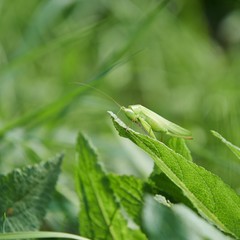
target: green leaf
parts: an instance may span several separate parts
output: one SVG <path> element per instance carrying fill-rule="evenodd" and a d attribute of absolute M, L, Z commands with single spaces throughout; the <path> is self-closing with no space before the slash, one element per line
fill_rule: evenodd
<path fill-rule="evenodd" d="M 128 127 L 113 113 L 109 112 L 113 120 L 115 126 L 121 136 L 128 138 L 145 151 L 152 157 L 155 163 L 168 178 L 181 189 L 184 194 L 203 217 L 207 218 L 211 222 L 212 222 L 223 231 L 236 237 L 240 237 L 240 199 L 238 195 L 217 176 L 213 174 L 201 167 L 186 159 L 182 155 L 178 154 L 161 142 L 150 137 L 136 132 Z"/>
<path fill-rule="evenodd" d="M 79 134 L 77 145 L 77 155 L 76 155 L 78 163 L 77 176 L 77 187 L 79 195 L 80 205 L 80 231 L 81 235 L 93 239 L 146 239 L 144 234 L 137 230 L 128 229 L 127 222 L 121 214 L 119 205 L 115 199 L 114 194 L 110 187 L 110 183 L 108 178 L 97 161 L 97 156 L 92 148 L 83 136 Z"/>
<path fill-rule="evenodd" d="M 178 153 L 188 160 L 191 161 L 192 161 L 192 157 L 190 151 L 187 146 L 186 143 L 186 141 L 182 138 L 171 137 L 168 143 L 169 148 L 173 149 L 176 153 Z"/>
<path fill-rule="evenodd" d="M 114 192 L 118 198 L 121 204 L 127 212 L 133 219 L 138 225 L 141 225 L 141 213 L 143 202 L 143 194 L 144 182 L 140 179 L 134 176 L 129 176 L 125 175 L 121 176 L 110 174 L 112 175 L 108 175 L 111 185 L 111 187 Z"/>
<path fill-rule="evenodd" d="M 73 234 L 58 232 L 51 232 L 41 231 L 39 232 L 20 232 L 10 233 L 0 234 L 0 240 L 7 240 L 26 239 L 31 239 L 35 238 L 39 239 L 41 238 L 45 238 L 49 239 L 50 238 L 65 239 L 84 240 L 90 240 Z"/>
<path fill-rule="evenodd" d="M 164 172 L 163 173 L 155 163 L 153 171 L 149 177 L 148 182 L 149 186 L 148 187 L 148 192 L 152 194 L 159 194 L 163 195 L 169 200 L 173 203 L 179 203 L 179 202 L 183 203 L 189 207 L 193 209 L 194 209 L 193 205 L 192 204 L 189 200 L 184 194 L 181 188 L 180 188 L 170 179 L 166 176 Z"/>
<path fill-rule="evenodd" d="M 187 230 L 186 229 L 182 223 L 181 219 L 168 207 L 161 204 L 154 199 L 150 196 L 145 197 L 145 203 L 143 211 L 142 222 L 143 220 L 143 226 L 145 230 L 149 240 L 169 239 L 188 240 L 187 234 Z"/>
<path fill-rule="evenodd" d="M 35 165 L 26 167 L 21 169 L 17 169 L 5 176 L 0 176 L 0 187 L 1 191 L 0 206 L 0 232 L 30 231 L 39 229 L 43 218 L 46 212 L 46 208 L 49 202 L 55 186 L 58 177 L 63 156 L 59 156 L 52 160 Z"/>
<path fill-rule="evenodd" d="M 193 208 L 192 204 L 191 203 L 184 195 L 181 189 L 170 180 L 160 169 L 156 164 L 154 164 L 154 168 L 148 180 L 149 188 L 148 189 L 151 194 L 160 194 L 165 196 L 169 200 L 174 203 L 179 202 L 185 203 L 185 204 L 191 208 Z M 168 143 L 168 146 L 176 152 L 186 158 L 187 160 L 192 161 L 192 158 L 189 149 L 187 148 L 185 140 L 181 138 L 179 138 L 171 137 Z"/>
<path fill-rule="evenodd" d="M 213 131 L 211 131 L 213 135 L 221 140 L 237 157 L 239 161 L 240 159 L 240 148 L 234 145 L 230 142 L 228 141 L 222 136 L 217 132 L 212 130 Z"/>

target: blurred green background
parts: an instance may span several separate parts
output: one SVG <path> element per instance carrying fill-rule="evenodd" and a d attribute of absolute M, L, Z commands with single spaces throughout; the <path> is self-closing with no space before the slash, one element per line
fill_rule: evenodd
<path fill-rule="evenodd" d="M 90 84 L 108 94 L 122 105 L 141 104 L 170 120 L 192 131 L 195 140 L 187 142 L 195 161 L 209 170 L 217 174 L 234 189 L 239 191 L 239 179 L 240 167 L 235 161 L 235 156 L 210 133 L 211 129 L 216 130 L 236 145 L 240 146 L 240 92 L 239 87 L 240 65 L 240 1 L 174 0 L 168 1 L 146 0 L 124 0 L 120 1 L 102 0 L 0 0 L 0 142 L 0 164 L 1 174 L 6 173 L 17 167 L 47 159 L 62 151 L 66 153 L 58 189 L 69 201 L 76 203 L 74 185 L 75 163 L 74 156 L 76 135 L 80 131 L 84 132 L 97 149 L 105 169 L 119 173 L 133 174 L 145 178 L 152 168 L 152 162 L 144 153 L 127 140 L 119 138 L 106 111 L 111 110 L 126 121 L 130 126 L 135 127 L 123 115 L 116 104 L 98 92 L 78 84 L 82 82 Z"/>

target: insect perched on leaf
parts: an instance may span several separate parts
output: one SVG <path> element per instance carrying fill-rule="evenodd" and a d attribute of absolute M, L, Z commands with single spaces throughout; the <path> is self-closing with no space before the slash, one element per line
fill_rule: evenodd
<path fill-rule="evenodd" d="M 151 137 L 156 138 L 155 134 L 152 132 L 162 132 L 168 135 L 175 137 L 183 138 L 188 139 L 192 139 L 192 135 L 190 131 L 186 129 L 181 127 L 174 123 L 162 117 L 156 113 L 141 105 L 131 105 L 127 107 L 129 108 L 123 107 L 121 107 L 121 108 L 125 114 L 130 120 L 139 124 Z"/>
<path fill-rule="evenodd" d="M 102 94 L 106 97 L 115 102 L 125 114 L 127 118 L 141 126 L 150 136 L 156 139 L 154 132 L 162 132 L 168 135 L 175 137 L 187 139 L 192 139 L 192 135 L 190 131 L 166 119 L 154 112 L 143 106 L 138 104 L 136 105 L 131 105 L 127 107 L 122 106 L 119 104 L 111 97 L 105 93 L 87 84 L 81 83 L 79 83 L 79 84 L 93 89 L 98 92 Z"/>

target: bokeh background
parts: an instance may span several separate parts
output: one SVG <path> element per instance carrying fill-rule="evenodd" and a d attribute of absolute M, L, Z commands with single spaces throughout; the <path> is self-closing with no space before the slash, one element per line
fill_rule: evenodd
<path fill-rule="evenodd" d="M 170 120 L 192 131 L 195 140 L 187 142 L 196 163 L 217 174 L 234 189 L 239 191 L 239 177 L 240 169 L 235 160 L 235 156 L 217 139 L 210 133 L 211 129 L 216 130 L 233 143 L 240 146 L 240 90 L 239 86 L 240 66 L 240 2 L 232 0 L 213 1 L 203 0 L 171 0 L 167 1 L 149 0 L 124 0 L 118 1 L 103 0 L 0 0 L 0 164 L 1 175 L 15 168 L 48 159 L 61 152 L 66 153 L 58 188 L 60 194 L 55 196 L 59 205 L 53 204 L 45 227 L 56 230 L 73 228 L 77 215 L 73 206 L 77 201 L 74 185 L 75 171 L 75 143 L 78 132 L 83 132 L 95 147 L 106 170 L 124 174 L 132 174 L 145 178 L 152 169 L 152 162 L 144 153 L 126 139 L 120 139 L 113 127 L 107 110 L 113 111 L 131 127 L 136 127 L 127 120 L 113 101 L 97 91 L 79 84 L 87 83 L 106 93 L 122 105 L 141 104 Z M 72 233 L 78 230 L 71 229 Z"/>

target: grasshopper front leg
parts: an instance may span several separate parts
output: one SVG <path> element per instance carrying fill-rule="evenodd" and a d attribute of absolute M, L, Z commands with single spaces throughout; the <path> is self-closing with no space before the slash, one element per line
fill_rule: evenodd
<path fill-rule="evenodd" d="M 138 118 L 140 124 L 143 128 L 152 138 L 157 139 L 154 133 L 153 132 L 152 128 L 149 123 L 146 122 L 143 118 L 139 117 Z"/>

